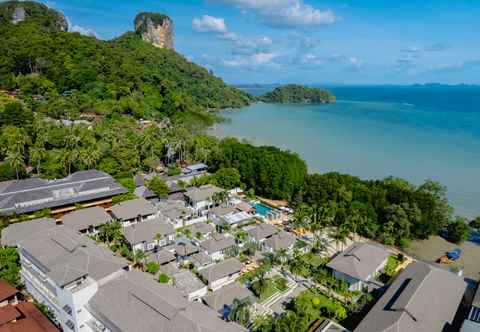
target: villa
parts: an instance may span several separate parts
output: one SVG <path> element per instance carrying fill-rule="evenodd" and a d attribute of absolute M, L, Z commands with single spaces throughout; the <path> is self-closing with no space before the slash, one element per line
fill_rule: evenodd
<path fill-rule="evenodd" d="M 194 275 L 191 271 L 187 269 L 179 268 L 176 263 L 170 263 L 160 267 L 160 271 L 170 276 L 172 280 L 174 287 L 181 292 L 181 293 L 187 300 L 192 301 L 196 301 L 200 302 L 202 297 L 203 297 L 207 294 L 208 290 L 207 286 Z"/>
<path fill-rule="evenodd" d="M 375 281 L 377 274 L 385 268 L 390 254 L 387 250 L 382 247 L 376 245 L 365 243 L 354 243 L 344 251 L 333 258 L 327 265 L 333 272 L 335 278 L 346 281 L 349 285 L 349 290 L 354 291 L 360 291 L 366 288 L 372 290 L 383 286 Z"/>
<path fill-rule="evenodd" d="M 0 182 L 0 213 L 8 215 L 15 214 L 26 214 L 41 210 L 47 209 L 51 210 L 52 215 L 62 214 L 76 209 L 76 205 L 80 204 L 84 207 L 99 206 L 111 203 L 112 197 L 118 195 L 126 193 L 128 191 L 118 183 L 108 174 L 95 170 L 75 172 L 66 178 L 55 180 L 46 180 L 39 178 L 33 178 L 18 180 Z"/>
<path fill-rule="evenodd" d="M 234 228 L 243 223 L 251 219 L 252 215 L 244 211 L 239 211 L 236 207 L 232 206 L 218 206 L 210 210 L 208 214 L 209 218 L 213 220 L 215 224 L 220 225 L 227 224 Z"/>
<path fill-rule="evenodd" d="M 464 279 L 448 271 L 418 261 L 410 264 L 399 275 L 353 332 L 387 332 L 391 331 L 414 332 L 423 331 L 421 332 L 458 331 L 457 318 L 461 318 L 459 323 L 463 320 L 462 307 L 467 284 Z"/>
<path fill-rule="evenodd" d="M 208 224 L 208 223 L 203 222 L 201 223 L 197 223 L 187 227 L 186 229 L 190 231 L 191 235 L 195 238 L 200 240 L 204 239 L 208 239 L 212 237 L 210 236 L 215 232 L 215 228 L 212 224 Z"/>
<path fill-rule="evenodd" d="M 197 270 L 200 270 L 209 266 L 213 264 L 214 262 L 211 258 L 210 256 L 203 252 L 199 252 L 190 256 L 189 260 L 194 266 Z"/>
<path fill-rule="evenodd" d="M 139 198 L 133 200 L 125 201 L 115 205 L 112 207 L 111 212 L 114 218 L 120 220 L 124 228 L 129 226 L 145 220 L 150 220 L 156 218 L 157 211 L 153 205 L 149 202 L 143 198 Z"/>
<path fill-rule="evenodd" d="M 244 266 L 237 258 L 231 258 L 216 264 L 203 269 L 199 271 L 199 274 L 212 290 L 215 291 L 235 281 L 239 277 L 242 270 L 243 270 Z"/>
<path fill-rule="evenodd" d="M 228 251 L 235 247 L 235 239 L 231 235 L 227 235 L 216 233 L 211 236 L 211 238 L 200 243 L 200 245 L 207 253 L 211 258 L 211 259 L 216 261 L 223 260 Z"/>
<path fill-rule="evenodd" d="M 250 242 L 257 243 L 259 244 L 265 242 L 266 240 L 279 232 L 278 228 L 270 224 L 262 223 L 263 224 L 256 225 L 246 228 L 245 229 L 248 235 L 248 238 Z"/>
<path fill-rule="evenodd" d="M 158 202 L 157 206 L 159 210 L 159 214 L 167 221 L 171 223 L 176 229 L 188 226 L 199 222 L 203 222 L 207 220 L 206 216 L 200 217 L 195 217 L 195 211 L 190 207 L 186 207 L 184 201 L 168 201 L 166 202 Z"/>
<path fill-rule="evenodd" d="M 174 247 L 175 252 L 177 257 L 178 262 L 186 262 L 190 261 L 190 257 L 195 254 L 199 253 L 202 249 L 192 243 L 188 240 L 184 239 L 186 240 L 181 240 L 176 243 Z"/>
<path fill-rule="evenodd" d="M 280 231 L 280 232 L 268 238 L 263 242 L 262 247 L 265 252 L 276 253 L 284 251 L 288 254 L 292 253 L 296 241 L 296 237 L 292 234 L 288 232 L 284 231 Z"/>
<path fill-rule="evenodd" d="M 83 234 L 92 235 L 98 233 L 100 227 L 104 224 L 112 222 L 112 217 L 101 207 L 90 207 L 92 208 L 87 208 L 73 211 L 63 216 L 62 221 L 63 224 Z"/>
<path fill-rule="evenodd" d="M 130 332 L 147 331 L 169 332 L 174 331 L 216 331 L 235 332 L 246 331 L 241 326 L 231 323 L 227 323 L 219 319 L 216 312 L 202 304 L 188 301 L 180 291 L 169 285 L 159 283 L 149 274 L 136 271 L 129 271 L 129 262 L 122 258 L 115 256 L 113 252 L 63 225 L 29 234 L 13 234 L 11 230 L 5 240 L 9 244 L 16 238 L 21 265 L 21 278 L 28 292 L 38 301 L 46 305 L 54 314 L 63 331 L 81 331 L 85 332 L 114 331 Z M 26 329 L 22 331 L 37 331 Z"/>
<path fill-rule="evenodd" d="M 146 252 L 169 245 L 174 241 L 175 230 L 171 224 L 155 219 L 151 219 L 140 223 L 134 224 L 130 226 L 122 228 L 122 234 L 132 250 L 135 251 L 140 250 Z"/>
<path fill-rule="evenodd" d="M 149 261 L 152 261 L 160 265 L 160 266 L 168 264 L 176 261 L 176 257 L 174 251 L 171 251 L 166 248 L 163 248 L 160 250 L 149 253 L 148 258 Z"/>
<path fill-rule="evenodd" d="M 235 282 L 233 282 L 213 292 L 211 292 L 203 298 L 204 303 L 208 306 L 214 310 L 219 313 L 220 316 L 224 318 L 227 317 L 231 310 L 235 298 L 241 302 L 248 302 L 252 304 L 254 303 L 256 298 L 252 292 L 242 284 Z"/>
<path fill-rule="evenodd" d="M 215 202 L 215 196 L 225 191 L 224 190 L 215 186 L 211 185 L 205 185 L 198 188 L 196 187 L 188 189 L 184 194 L 188 205 L 192 207 L 199 215 L 204 214 L 204 212 L 216 206 L 220 202 Z"/>

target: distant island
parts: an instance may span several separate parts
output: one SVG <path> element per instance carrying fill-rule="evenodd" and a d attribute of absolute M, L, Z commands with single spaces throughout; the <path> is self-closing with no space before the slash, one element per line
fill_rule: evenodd
<path fill-rule="evenodd" d="M 263 102 L 269 103 L 292 104 L 318 104 L 335 103 L 336 98 L 333 94 L 328 91 L 316 88 L 312 88 L 304 86 L 291 84 L 276 88 L 272 91 L 261 96 L 258 99 Z"/>

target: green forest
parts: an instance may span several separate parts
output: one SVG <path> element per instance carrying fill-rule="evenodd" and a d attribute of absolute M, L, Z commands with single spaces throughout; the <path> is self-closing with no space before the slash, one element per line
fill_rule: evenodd
<path fill-rule="evenodd" d="M 276 88 L 272 91 L 265 94 L 259 97 L 258 100 L 268 103 L 293 104 L 310 104 L 333 103 L 337 100 L 334 95 L 328 91 L 316 88 L 314 88 L 298 85 L 290 84 L 292 85 L 287 85 Z"/>

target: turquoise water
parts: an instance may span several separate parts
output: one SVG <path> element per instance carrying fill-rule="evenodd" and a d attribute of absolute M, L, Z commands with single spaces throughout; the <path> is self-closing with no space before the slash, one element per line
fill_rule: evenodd
<path fill-rule="evenodd" d="M 267 216 L 273 211 L 271 208 L 263 204 L 259 203 L 258 203 L 254 205 L 256 212 L 261 215 L 266 217 Z"/>
<path fill-rule="evenodd" d="M 391 175 L 405 178 L 417 185 L 427 179 L 437 180 L 448 187 L 450 200 L 457 213 L 469 217 L 480 215 L 480 88 L 460 87 L 456 88 L 430 87 L 331 87 L 339 101 L 333 105 L 289 105 L 255 104 L 238 111 L 231 111 L 223 113 L 230 121 L 214 128 L 213 134 L 220 136 L 233 136 L 247 139 L 257 144 L 273 145 L 296 152 L 307 162 L 310 170 L 318 172 L 337 171 L 351 174 L 365 178 L 381 178 Z"/>

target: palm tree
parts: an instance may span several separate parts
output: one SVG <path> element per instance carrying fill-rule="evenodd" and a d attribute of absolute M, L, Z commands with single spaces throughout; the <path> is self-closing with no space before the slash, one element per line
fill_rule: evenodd
<path fill-rule="evenodd" d="M 29 159 L 31 163 L 36 164 L 36 171 L 37 175 L 40 175 L 41 162 L 45 156 L 47 151 L 46 150 L 43 145 L 37 145 L 37 143 L 34 147 L 30 148 L 29 152 L 30 154 Z"/>
<path fill-rule="evenodd" d="M 102 225 L 100 229 L 99 236 L 100 240 L 106 243 L 110 248 L 112 244 L 116 244 L 123 239 L 123 235 L 121 231 L 121 226 L 119 220 L 112 221 L 113 222 Z"/>
<path fill-rule="evenodd" d="M 83 164 L 89 169 L 95 167 L 97 163 L 101 156 L 101 154 L 99 150 L 95 148 L 89 148 L 85 149 L 80 150 L 80 159 Z"/>
<path fill-rule="evenodd" d="M 135 266 L 139 265 L 142 269 L 145 264 L 145 260 L 148 258 L 143 250 L 135 250 L 132 254 L 133 265 Z"/>
<path fill-rule="evenodd" d="M 162 234 L 158 233 L 156 233 L 154 237 L 154 238 L 156 242 L 156 244 L 158 247 L 160 242 L 163 238 Z"/>
<path fill-rule="evenodd" d="M 236 298 L 233 301 L 232 308 L 229 313 L 228 318 L 229 321 L 232 321 L 244 326 L 247 326 L 250 321 L 250 312 L 249 308 L 250 306 L 250 302 L 248 301 L 243 301 L 243 302 Z"/>
<path fill-rule="evenodd" d="M 24 158 L 22 154 L 18 152 L 9 151 L 6 156 L 5 160 L 11 167 L 15 169 L 16 173 L 16 177 L 18 181 L 19 179 L 19 169 L 23 167 L 24 165 Z"/>
<path fill-rule="evenodd" d="M 335 241 L 336 247 L 337 252 L 338 250 L 339 244 L 342 244 L 341 249 L 341 251 L 343 251 L 345 243 L 346 240 L 349 234 L 349 232 L 346 226 L 345 225 L 341 225 L 332 228 L 330 235 Z"/>

